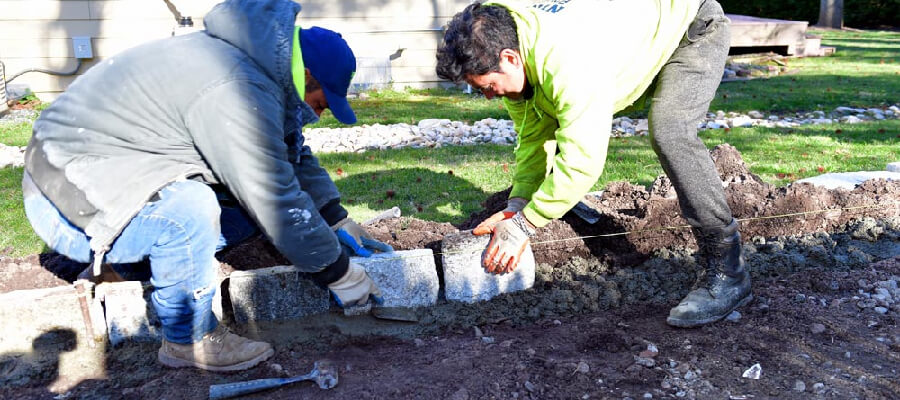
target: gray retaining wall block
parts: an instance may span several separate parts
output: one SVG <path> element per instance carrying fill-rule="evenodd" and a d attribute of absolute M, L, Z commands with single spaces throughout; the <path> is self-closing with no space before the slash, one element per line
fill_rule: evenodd
<path fill-rule="evenodd" d="M 369 275 L 381 290 L 384 301 L 383 307 L 417 307 L 430 306 L 436 303 L 439 291 L 439 282 L 433 253 L 431 249 L 418 249 L 414 250 L 396 251 L 392 253 L 378 253 L 368 258 L 358 257 L 352 257 L 351 261 L 364 267 Z"/>
<path fill-rule="evenodd" d="M 246 271 L 234 271 L 229 278 L 229 293 L 236 322 L 243 324 L 252 321 L 290 320 L 325 312 L 330 308 L 330 292 L 319 287 L 310 280 L 300 276 L 299 271 L 293 266 L 277 266 L 268 268 Z"/>
<path fill-rule="evenodd" d="M 95 290 L 95 297 L 103 303 L 106 320 L 106 329 L 111 345 L 116 346 L 128 340 L 140 342 L 161 342 L 161 324 L 152 305 L 150 297 L 154 289 L 149 282 L 131 281 L 121 281 L 119 282 L 104 282 L 98 285 Z M 212 300 L 212 310 L 217 319 L 221 321 L 223 317 L 222 282 L 218 282 L 219 287 Z"/>
<path fill-rule="evenodd" d="M 128 340 L 146 342 L 157 342 L 161 340 L 161 324 L 152 305 L 150 298 L 153 288 L 144 282 L 136 281 L 124 281 L 112 283 L 102 283 L 97 286 L 96 295 L 103 300 L 110 344 L 116 346 Z"/>
<path fill-rule="evenodd" d="M 892 172 L 900 172 L 900 162 L 893 162 L 888 164 L 887 163 L 886 169 L 887 171 Z"/>
<path fill-rule="evenodd" d="M 53 368 L 68 379 L 55 381 L 47 388 L 60 394 L 68 390 L 71 382 L 80 382 L 86 379 L 104 379 L 105 375 L 106 326 L 101 305 L 93 296 L 93 284 L 88 284 L 82 296 L 73 285 L 44 289 L 20 290 L 0 294 L 0 352 L 14 363 L 12 369 L 0 375 L 0 385 L 16 385 L 27 381 L 43 370 Z M 89 319 L 93 328 L 93 335 L 88 335 L 79 300 L 81 296 L 86 298 L 89 310 Z"/>
<path fill-rule="evenodd" d="M 331 305 L 330 292 L 320 288 L 311 281 L 303 277 L 294 266 L 277 266 L 255 270 L 233 272 L 229 278 L 229 293 L 236 323 L 246 323 L 252 321 L 292 320 L 328 311 Z M 439 293 L 439 281 L 432 251 L 427 248 L 389 253 L 379 253 L 367 258 L 361 257 L 351 257 L 351 261 L 363 267 L 381 290 L 385 307 L 421 307 L 435 304 Z"/>
<path fill-rule="evenodd" d="M 518 266 L 513 272 L 500 275 L 489 273 L 482 267 L 482 255 L 490 240 L 490 235 L 474 236 L 469 230 L 459 234 L 445 237 L 442 243 L 442 257 L 444 280 L 444 290 L 446 299 L 455 301 L 472 302 L 488 300 L 500 294 L 524 290 L 532 287 L 535 279 L 535 262 L 531 246 L 526 247 Z"/>

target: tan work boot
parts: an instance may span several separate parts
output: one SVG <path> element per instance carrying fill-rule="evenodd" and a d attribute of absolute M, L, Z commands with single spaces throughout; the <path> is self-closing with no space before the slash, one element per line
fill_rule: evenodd
<path fill-rule="evenodd" d="M 169 342 L 163 339 L 161 348 L 158 353 L 158 359 L 164 365 L 175 368 L 186 367 L 194 367 L 211 371 L 235 371 L 248 369 L 265 360 L 274 354 L 273 347 L 269 343 L 253 341 L 230 332 L 227 328 L 220 324 L 215 330 L 205 335 L 201 341 L 193 344 L 178 344 Z"/>

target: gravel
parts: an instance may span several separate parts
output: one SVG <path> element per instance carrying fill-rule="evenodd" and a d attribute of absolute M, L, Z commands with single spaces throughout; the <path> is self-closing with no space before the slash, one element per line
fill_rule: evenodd
<path fill-rule="evenodd" d="M 382 149 L 438 147 L 449 145 L 474 145 L 488 143 L 504 145 L 515 145 L 517 140 L 512 121 L 488 118 L 471 124 L 447 119 L 425 119 L 414 125 L 404 123 L 387 125 L 377 124 L 335 128 L 315 128 L 305 130 L 306 144 L 316 153 L 358 152 Z M 849 124 L 888 119 L 900 119 L 900 106 L 893 105 L 882 108 L 862 108 L 838 107 L 830 112 L 820 111 L 773 114 L 767 114 L 757 111 L 742 113 L 718 111 L 708 113 L 698 125 L 699 129 L 729 129 L 737 127 L 748 127 L 793 128 L 806 125 L 833 124 L 842 123 Z M 610 133 L 615 137 L 642 136 L 648 134 L 648 121 L 644 119 L 633 119 L 626 116 L 613 119 Z M 24 148 L 0 145 L 0 168 L 11 165 L 21 167 Z M 0 126 L 35 120 L 37 112 L 33 110 L 12 110 L 0 119 Z"/>

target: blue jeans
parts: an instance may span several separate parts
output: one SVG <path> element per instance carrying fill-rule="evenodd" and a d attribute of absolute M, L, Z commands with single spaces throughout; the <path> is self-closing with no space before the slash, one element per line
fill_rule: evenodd
<path fill-rule="evenodd" d="M 217 287 L 217 269 L 216 252 L 253 236 L 259 229 L 240 207 L 224 207 L 218 202 L 228 195 L 218 195 L 206 184 L 194 181 L 180 181 L 168 185 L 131 220 L 106 254 L 104 262 L 114 264 L 136 263 L 149 258 L 151 282 L 155 289 L 151 296 L 152 303 L 162 324 L 163 334 L 168 342 L 183 344 L 198 342 L 207 333 L 215 329 L 218 323 L 211 310 L 211 303 Z M 26 191 L 24 202 L 26 214 L 36 233 L 55 251 L 79 262 L 90 263 L 92 256 L 89 239 L 81 229 L 71 224 L 45 196 Z"/>

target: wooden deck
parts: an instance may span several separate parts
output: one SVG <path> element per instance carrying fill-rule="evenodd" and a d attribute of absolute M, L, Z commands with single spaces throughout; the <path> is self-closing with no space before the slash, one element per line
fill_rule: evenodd
<path fill-rule="evenodd" d="M 732 14 L 725 14 L 731 21 L 731 44 L 732 52 L 751 51 L 756 48 L 771 50 L 783 55 L 802 56 L 819 56 L 827 54 L 829 49 L 821 47 L 821 38 L 807 34 L 808 21 L 795 21 L 772 19 Z"/>

